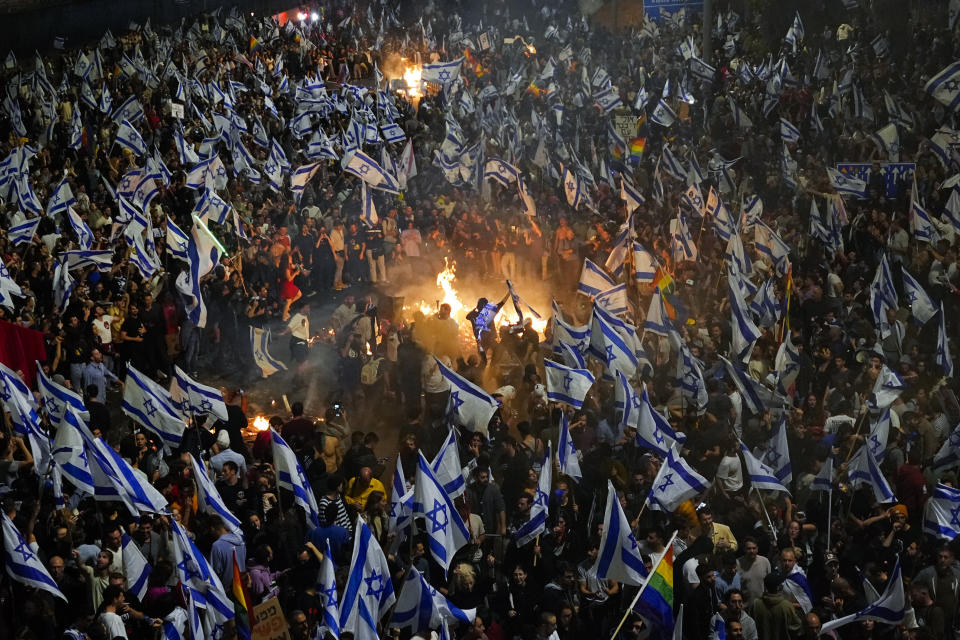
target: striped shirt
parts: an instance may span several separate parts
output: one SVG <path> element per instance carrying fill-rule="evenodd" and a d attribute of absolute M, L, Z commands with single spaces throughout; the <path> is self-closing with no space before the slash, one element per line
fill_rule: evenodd
<path fill-rule="evenodd" d="M 337 502 L 337 516 L 335 524 L 345 528 L 351 533 L 353 530 L 353 524 L 351 520 L 344 501 L 340 495 L 333 499 L 325 495 L 320 498 L 318 505 L 318 510 L 322 524 L 327 505 L 335 501 Z"/>

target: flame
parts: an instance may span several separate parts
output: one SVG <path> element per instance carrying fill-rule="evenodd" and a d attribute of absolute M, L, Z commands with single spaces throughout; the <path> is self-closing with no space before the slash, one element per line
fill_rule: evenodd
<path fill-rule="evenodd" d="M 452 284 L 456 277 L 456 262 L 450 262 L 445 257 L 445 268 L 436 276 L 436 285 L 445 293 L 441 303 L 449 304 L 451 308 L 451 316 L 459 319 L 466 306 L 460 300 L 457 293 Z"/>
<path fill-rule="evenodd" d="M 269 422 L 263 415 L 259 415 L 254 418 L 253 424 L 254 429 L 259 432 L 266 431 L 269 427 Z"/>
<path fill-rule="evenodd" d="M 536 54 L 536 48 L 532 45 L 527 45 L 526 50 L 527 48 L 528 55 Z"/>
<path fill-rule="evenodd" d="M 422 68 L 421 64 L 420 65 L 407 66 L 403 74 L 403 78 L 407 86 L 406 92 L 409 97 L 415 99 L 421 97 L 421 90 Z"/>

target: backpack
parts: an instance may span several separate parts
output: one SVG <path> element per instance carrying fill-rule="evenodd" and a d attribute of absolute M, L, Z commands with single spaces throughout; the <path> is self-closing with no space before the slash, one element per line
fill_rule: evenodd
<path fill-rule="evenodd" d="M 379 380 L 379 366 L 383 358 L 373 358 L 362 366 L 360 378 L 363 385 L 373 385 Z"/>

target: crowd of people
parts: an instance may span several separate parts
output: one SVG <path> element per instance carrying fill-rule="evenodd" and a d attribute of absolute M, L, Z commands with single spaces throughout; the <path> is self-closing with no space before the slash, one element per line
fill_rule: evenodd
<path fill-rule="evenodd" d="M 77 49 L 5 61 L 2 115 L 0 320 L 4 423 L 0 452 L 5 578 L 0 584 L 0 629 L 14 638 L 248 637 L 256 606 L 276 600 L 293 638 L 451 635 L 462 640 L 571 640 L 590 634 L 626 639 L 960 638 L 957 477 L 960 412 L 956 377 L 960 212 L 953 108 L 960 86 L 950 67 L 959 45 L 953 1 L 903 15 L 910 27 L 897 35 L 881 29 L 876 3 L 847 0 L 802 7 L 767 34 L 770 17 L 719 1 L 708 25 L 696 11 L 665 12 L 614 31 L 582 15 L 575 3 L 348 3 L 335 0 L 294 9 L 285 23 L 223 9 L 177 25 L 143 25 Z M 473 309 L 400 309 L 387 303 L 408 285 L 428 282 L 449 263 L 486 294 Z M 169 380 L 223 382 L 222 409 L 181 406 L 163 390 Z M 271 373 L 289 382 L 290 407 L 250 407 L 248 391 Z M 435 589 L 436 615 L 402 617 L 417 571 Z M 440 486 L 450 507 L 443 525 L 418 501 L 427 478 L 452 468 Z M 609 569 L 619 513 L 642 567 Z M 378 553 L 387 569 L 371 602 L 354 581 Z M 130 395 L 134 384 L 173 407 L 163 425 Z M 547 290 L 556 304 L 544 329 L 521 295 Z M 434 535 L 458 521 L 464 538 L 445 556 Z M 556 370 L 590 380 L 579 395 L 557 391 Z M 657 613 L 636 596 L 642 586 L 671 600 Z M 414 88 L 398 77 L 418 60 L 428 84 Z M 291 339 L 288 353 L 260 340 L 267 330 Z M 674 504 L 664 497 L 684 482 L 695 488 Z M 249 429 L 254 412 L 267 414 L 270 428 Z M 325 372 L 306 367 L 322 349 Z M 703 30 L 710 30 L 713 51 L 700 50 Z M 513 308 L 517 324 L 496 321 Z M 330 383 L 309 386 L 306 371 Z"/>

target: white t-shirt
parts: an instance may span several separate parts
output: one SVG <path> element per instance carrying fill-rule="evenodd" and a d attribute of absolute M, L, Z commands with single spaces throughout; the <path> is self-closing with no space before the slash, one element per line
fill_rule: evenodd
<path fill-rule="evenodd" d="M 100 621 L 106 629 L 106 637 L 111 640 L 118 638 L 128 638 L 122 618 L 115 613 L 104 611 L 100 616 Z"/>
<path fill-rule="evenodd" d="M 304 341 L 308 341 L 310 337 L 309 332 L 309 320 L 307 316 L 301 313 L 297 313 L 289 321 L 288 326 L 293 337 Z"/>
<path fill-rule="evenodd" d="M 109 315 L 104 315 L 99 318 L 93 320 L 92 325 L 95 334 L 99 337 L 102 344 L 108 344 L 112 343 L 112 336 L 111 323 L 114 318 Z"/>

